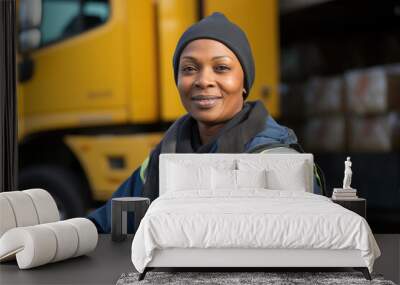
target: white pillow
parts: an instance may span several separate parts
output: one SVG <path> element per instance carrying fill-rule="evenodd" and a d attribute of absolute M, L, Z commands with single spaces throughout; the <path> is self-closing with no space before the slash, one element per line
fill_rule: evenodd
<path fill-rule="evenodd" d="M 268 188 L 266 170 L 264 169 L 262 170 L 236 170 L 237 178 L 237 187 L 240 188 Z"/>
<path fill-rule="evenodd" d="M 236 177 L 236 170 L 230 169 L 220 169 L 212 168 L 212 174 L 213 188 L 214 190 L 223 189 L 236 190 L 237 186 Z"/>
<path fill-rule="evenodd" d="M 216 190 L 220 189 L 231 190 L 236 190 L 240 188 L 267 188 L 267 178 L 265 169 L 261 170 L 241 170 L 219 169 L 215 169 L 214 167 L 212 171 L 213 175 L 213 189 Z"/>
<path fill-rule="evenodd" d="M 267 170 L 267 188 L 274 190 L 278 190 L 301 191 L 306 192 L 308 183 L 307 173 L 306 169 L 307 165 L 304 161 L 288 161 L 285 163 L 280 164 Z"/>
<path fill-rule="evenodd" d="M 184 165 L 173 163 L 167 165 L 168 169 L 167 184 L 166 186 L 168 190 L 166 191 L 181 191 L 197 189 L 212 189 L 211 178 L 211 166 Z"/>

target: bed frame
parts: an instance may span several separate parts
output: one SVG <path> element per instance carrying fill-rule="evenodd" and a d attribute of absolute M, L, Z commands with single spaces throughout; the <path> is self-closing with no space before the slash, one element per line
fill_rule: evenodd
<path fill-rule="evenodd" d="M 148 271 L 158 268 L 183 268 L 187 269 L 200 268 L 215 270 L 219 268 L 225 268 L 234 269 L 234 271 L 252 271 L 249 269 L 294 268 L 338 268 L 349 267 L 362 272 L 366 279 L 371 280 L 371 276 L 359 250 L 304 249 L 265 249 L 243 248 L 209 248 L 205 249 L 191 248 L 172 248 L 168 249 L 159 249 L 154 252 L 154 256 L 145 269 L 139 276 L 139 280 L 143 279 Z M 176 160 L 189 160 L 192 162 L 206 162 L 212 164 L 221 160 L 226 161 L 233 161 L 240 158 L 247 159 L 256 156 L 260 159 L 260 154 L 202 154 L 201 156 L 194 154 L 160 154 L 160 175 L 159 179 L 160 189 L 160 195 L 166 191 L 164 186 L 167 178 L 167 174 L 168 164 Z M 305 161 L 308 173 L 308 179 L 306 191 L 313 192 L 313 154 L 267 154 L 261 159 L 288 159 Z"/>
<path fill-rule="evenodd" d="M 143 280 L 147 272 L 157 268 L 183 268 L 187 269 L 200 268 L 212 271 L 215 269 L 226 268 L 232 269 L 235 271 L 255 271 L 253 270 L 264 271 L 273 268 L 288 268 L 308 268 L 313 269 L 328 268 L 349 267 L 362 272 L 367 281 L 372 279 L 359 250 L 341 250 L 319 249 L 243 249 L 233 248 L 219 249 L 211 248 L 207 249 L 187 248 L 169 248 L 171 249 L 155 250 L 153 259 L 139 276 L 139 280 Z"/>

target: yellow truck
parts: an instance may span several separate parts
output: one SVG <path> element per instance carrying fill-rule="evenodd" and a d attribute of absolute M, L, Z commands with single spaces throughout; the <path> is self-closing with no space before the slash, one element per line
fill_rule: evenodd
<path fill-rule="evenodd" d="M 94 202 L 107 200 L 121 183 L 140 165 L 160 139 L 162 134 L 173 121 L 184 113 L 173 78 L 172 55 L 179 37 L 188 26 L 215 11 L 223 12 L 246 31 L 254 53 L 257 71 L 254 85 L 248 100 L 262 99 L 273 116 L 278 116 L 278 9 L 276 0 L 19 0 L 17 5 L 19 32 L 18 73 L 19 161 L 19 189 L 38 187 L 46 188 L 54 197 L 64 217 L 84 215 L 88 207 L 94 207 Z"/>

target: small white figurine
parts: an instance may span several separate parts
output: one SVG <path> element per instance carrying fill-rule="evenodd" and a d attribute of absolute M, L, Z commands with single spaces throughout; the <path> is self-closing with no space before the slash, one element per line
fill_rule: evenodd
<path fill-rule="evenodd" d="M 351 185 L 352 175 L 352 168 L 351 170 L 352 162 L 350 161 L 350 157 L 347 157 L 347 160 L 344 162 L 345 166 L 344 176 L 343 185 L 343 189 L 352 189 Z"/>

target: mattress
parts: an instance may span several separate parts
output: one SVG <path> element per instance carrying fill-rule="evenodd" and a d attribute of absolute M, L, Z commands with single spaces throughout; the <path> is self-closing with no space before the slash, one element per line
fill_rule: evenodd
<path fill-rule="evenodd" d="M 136 269 L 141 273 L 153 258 L 155 250 L 178 248 L 202 249 L 235 248 L 258 249 L 306 249 L 359 250 L 364 261 L 370 272 L 372 272 L 374 260 L 380 256 L 380 251 L 369 226 L 365 219 L 355 213 L 332 202 L 329 198 L 307 192 L 260 189 L 256 188 L 237 191 L 221 191 L 219 195 L 201 195 L 195 190 L 166 193 L 153 201 L 145 216 L 142 220 L 132 243 L 132 261 Z"/>

